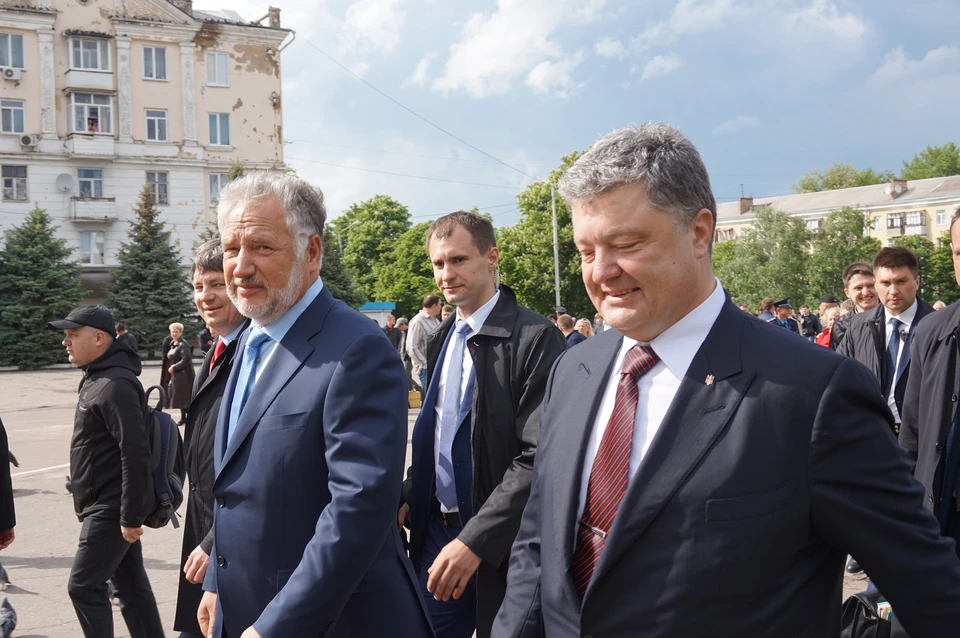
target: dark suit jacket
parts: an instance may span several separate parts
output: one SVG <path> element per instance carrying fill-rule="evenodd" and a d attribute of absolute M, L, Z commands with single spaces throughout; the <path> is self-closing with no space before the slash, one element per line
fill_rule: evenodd
<path fill-rule="evenodd" d="M 401 627 L 404 635 L 419 638 L 432 635 L 409 560 L 405 556 L 396 520 L 407 438 L 407 386 L 401 361 L 376 323 L 334 299 L 325 286 L 287 333 L 265 365 L 227 445 L 226 434 L 231 402 L 249 329 L 238 342 L 238 354 L 225 391 L 215 439 L 214 545 L 204 589 L 218 592 L 218 611 L 214 635 L 235 638 L 252 624 L 263 637 L 341 637 L 394 635 Z"/>
<path fill-rule="evenodd" d="M 10 467 L 8 441 L 5 429 L 0 419 L 0 531 L 7 531 L 14 528 L 16 523 L 14 500 Z"/>
<path fill-rule="evenodd" d="M 847 333 L 837 349 L 838 353 L 855 359 L 863 364 L 874 374 L 877 386 L 882 394 L 886 391 L 882 384 L 884 360 L 886 355 L 886 334 L 884 305 L 878 304 L 874 309 L 856 315 L 850 322 Z M 911 347 L 902 351 L 898 367 L 898 380 L 893 392 L 902 421 L 903 407 L 903 400 L 909 376 L 912 353 L 913 332 L 923 318 L 935 312 L 930 304 L 918 298 L 918 308 L 910 330 L 909 342 Z"/>
<path fill-rule="evenodd" d="M 221 401 L 231 371 L 239 337 L 229 344 L 218 359 L 212 373 L 209 368 L 214 349 L 209 348 L 197 374 L 193 390 L 193 399 L 188 410 L 184 434 L 184 455 L 189 483 L 186 516 L 184 524 L 177 603 L 174 626 L 177 631 L 200 633 L 197 610 L 203 594 L 202 586 L 187 581 L 182 569 L 191 552 L 200 545 L 209 556 L 213 543 L 213 525 L 214 439 Z"/>
<path fill-rule="evenodd" d="M 562 355 L 547 387 L 533 487 L 511 558 L 507 594 L 493 631 L 497 638 L 590 635 L 616 637 L 838 637 L 842 576 L 846 553 L 853 553 L 890 601 L 913 638 L 933 638 L 955 634 L 960 624 L 960 564 L 951 541 L 941 538 L 935 519 L 922 505 L 922 487 L 913 479 L 890 430 L 890 415 L 864 366 L 745 315 L 728 301 L 691 365 L 619 509 L 582 602 L 570 575 L 585 447 L 621 338 L 612 330 Z M 790 361 L 790 365 L 771 365 L 771 361 Z"/>

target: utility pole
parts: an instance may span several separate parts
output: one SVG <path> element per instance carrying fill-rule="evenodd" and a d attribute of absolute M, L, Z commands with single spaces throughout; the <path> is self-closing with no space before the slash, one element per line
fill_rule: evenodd
<path fill-rule="evenodd" d="M 551 184 L 552 223 L 553 235 L 554 272 L 555 278 L 555 306 L 560 307 L 560 282 L 559 259 L 558 232 L 555 195 L 555 189 L 553 184 Z"/>

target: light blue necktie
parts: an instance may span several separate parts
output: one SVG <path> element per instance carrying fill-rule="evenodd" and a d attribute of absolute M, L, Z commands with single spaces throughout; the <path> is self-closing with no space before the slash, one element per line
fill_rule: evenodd
<path fill-rule="evenodd" d="M 436 496 L 440 503 L 449 510 L 457 506 L 458 502 L 455 483 L 452 456 L 452 447 L 459 423 L 458 419 L 460 411 L 463 364 L 466 336 L 471 329 L 468 322 L 457 320 L 455 332 L 447 350 L 446 359 L 449 363 L 443 391 L 441 406 L 439 453 L 436 482 Z"/>
<path fill-rule="evenodd" d="M 238 375 L 231 406 L 227 439 L 228 444 L 236 428 L 241 413 L 249 397 L 251 389 L 256 378 L 256 370 L 260 362 L 259 351 L 262 345 L 271 338 L 265 332 L 258 328 L 252 328 L 243 353 L 240 370 Z"/>

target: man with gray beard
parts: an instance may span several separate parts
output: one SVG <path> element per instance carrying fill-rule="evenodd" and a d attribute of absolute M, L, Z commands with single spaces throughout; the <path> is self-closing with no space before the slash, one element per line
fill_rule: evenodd
<path fill-rule="evenodd" d="M 322 261 L 325 212 L 322 192 L 297 178 L 254 172 L 228 185 L 219 196 L 218 219 L 224 253 L 223 268 L 229 298 L 253 323 L 238 343 L 235 363 L 225 390 L 214 445 L 214 542 L 197 619 L 205 636 L 251 638 L 278 636 L 387 636 L 401 628 L 405 636 L 420 638 L 432 635 L 409 560 L 405 556 L 394 516 L 402 480 L 407 434 L 407 386 L 403 366 L 380 327 L 333 298 L 318 275 Z"/>

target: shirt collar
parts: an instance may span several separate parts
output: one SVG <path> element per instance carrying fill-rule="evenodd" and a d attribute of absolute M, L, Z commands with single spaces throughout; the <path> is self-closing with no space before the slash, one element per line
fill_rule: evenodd
<path fill-rule="evenodd" d="M 916 298 L 912 305 L 906 310 L 896 317 L 901 323 L 908 327 L 913 325 L 918 309 L 918 302 Z M 889 325 L 894 316 L 884 307 L 885 323 Z"/>
<path fill-rule="evenodd" d="M 277 319 L 266 326 L 257 326 L 272 340 L 279 343 L 306 309 L 316 298 L 323 288 L 323 284 L 322 280 L 319 276 L 316 281 L 310 286 L 298 302 Z"/>
<path fill-rule="evenodd" d="M 241 323 L 232 331 L 227 335 L 219 337 L 224 342 L 225 346 L 228 345 L 237 338 L 243 331 L 245 322 L 241 321 Z"/>
<path fill-rule="evenodd" d="M 491 313 L 500 297 L 499 288 L 493 296 L 467 319 L 461 319 L 459 309 L 457 311 L 457 323 L 464 320 L 470 327 L 470 335 L 477 334 Z"/>

